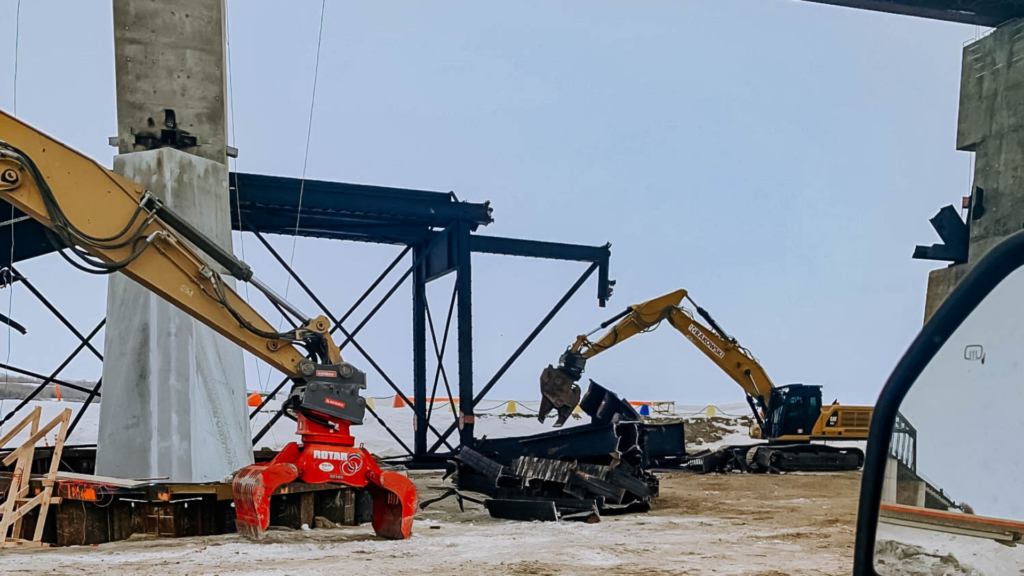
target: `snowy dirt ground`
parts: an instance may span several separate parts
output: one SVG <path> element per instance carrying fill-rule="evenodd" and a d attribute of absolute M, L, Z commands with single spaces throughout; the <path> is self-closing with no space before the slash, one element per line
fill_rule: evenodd
<path fill-rule="evenodd" d="M 661 496 L 650 514 L 603 518 L 598 524 L 513 522 L 491 519 L 483 508 L 470 503 L 462 513 L 453 500 L 444 501 L 418 513 L 412 538 L 403 542 L 377 539 L 368 526 L 302 531 L 271 530 L 263 542 L 253 543 L 234 535 L 179 539 L 138 538 L 99 546 L 0 552 L 0 571 L 4 574 L 68 574 L 116 576 L 142 574 L 176 575 L 395 574 L 483 574 L 494 575 L 615 574 L 702 574 L 768 576 L 802 576 L 850 573 L 860 473 L 770 475 L 698 475 L 675 473 L 662 475 Z M 434 496 L 445 487 L 438 474 L 413 473 L 422 500 Z"/>
<path fill-rule="evenodd" d="M 880 523 L 876 543 L 876 571 L 884 576 L 976 576 L 1015 575 L 1024 574 L 1024 545 L 1008 546 L 989 539 L 958 535 L 889 524 Z"/>

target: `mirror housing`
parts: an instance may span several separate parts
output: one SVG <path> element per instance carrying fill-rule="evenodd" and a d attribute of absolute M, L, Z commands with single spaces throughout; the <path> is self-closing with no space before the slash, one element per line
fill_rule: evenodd
<path fill-rule="evenodd" d="M 956 330 L 975 309 L 1006 277 L 1024 265 L 1024 230 L 1007 238 L 981 259 L 946 299 L 911 344 L 898 363 L 883 387 L 875 407 L 869 433 L 858 508 L 857 529 L 854 556 L 854 575 L 873 576 L 877 574 L 874 568 L 875 545 L 888 449 L 898 411 L 907 393 L 932 359 Z"/>

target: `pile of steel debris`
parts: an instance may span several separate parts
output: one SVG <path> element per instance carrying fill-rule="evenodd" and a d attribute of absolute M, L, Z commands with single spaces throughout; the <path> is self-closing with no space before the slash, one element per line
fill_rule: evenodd
<path fill-rule="evenodd" d="M 658 493 L 658 480 L 650 469 L 678 464 L 685 456 L 684 423 L 647 424 L 629 403 L 592 381 L 590 387 L 580 404 L 582 411 L 591 417 L 591 423 L 532 436 L 478 440 L 473 448 L 462 448 L 457 456 L 455 484 L 459 491 L 479 492 L 491 497 L 483 502 L 493 517 L 523 520 L 567 520 L 598 521 L 601 515 L 630 512 L 644 512 L 650 509 L 651 501 Z"/>
<path fill-rule="evenodd" d="M 799 471 L 855 470 L 862 465 L 863 457 L 859 449 L 807 443 L 725 446 L 688 455 L 685 448 L 684 422 L 646 422 L 631 404 L 591 380 L 590 385 L 578 407 L 592 419 L 589 424 L 528 436 L 477 440 L 472 448 L 464 446 L 457 454 L 453 466 L 455 488 L 439 498 L 423 502 L 423 507 L 451 495 L 485 505 L 492 517 L 520 520 L 574 520 L 597 522 L 602 515 L 648 511 L 658 494 L 659 482 L 653 471 L 659 469 L 685 470 L 698 473 L 775 473 Z M 484 494 L 489 497 L 482 501 L 463 495 L 466 491 Z"/>

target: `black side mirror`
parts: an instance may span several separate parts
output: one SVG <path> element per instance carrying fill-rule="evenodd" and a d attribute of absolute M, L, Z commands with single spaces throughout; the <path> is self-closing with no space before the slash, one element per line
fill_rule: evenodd
<path fill-rule="evenodd" d="M 975 265 L 910 345 L 883 388 L 873 414 L 865 460 L 858 515 L 854 565 L 854 575 L 925 574 L 1024 574 L 1024 527 L 1024 461 L 1020 444 L 1024 437 L 1024 231 L 1004 240 Z"/>

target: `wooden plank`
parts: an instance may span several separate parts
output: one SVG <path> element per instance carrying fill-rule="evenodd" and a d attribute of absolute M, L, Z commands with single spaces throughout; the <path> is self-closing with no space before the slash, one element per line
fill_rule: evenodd
<path fill-rule="evenodd" d="M 20 516 L 15 519 L 14 515 L 17 505 L 17 500 L 27 494 L 28 481 L 34 448 L 34 442 L 25 442 L 3 461 L 6 466 L 13 461 L 17 461 L 8 489 L 8 498 L 4 503 L 0 520 L 0 543 L 8 542 L 8 533 L 10 532 L 12 541 L 19 538 L 21 525 Z M 30 424 L 33 435 L 38 429 L 40 411 L 38 406 L 19 425 L 21 429 Z"/>
<path fill-rule="evenodd" d="M 930 519 L 935 523 L 951 523 L 968 525 L 978 527 L 984 526 L 989 528 L 1024 533 L 1024 522 L 999 518 L 952 512 L 919 507 L 895 504 L 883 503 L 880 507 L 880 513 L 884 516 L 905 515 L 913 515 L 926 520 Z"/>
<path fill-rule="evenodd" d="M 70 409 L 65 409 L 65 411 L 60 415 L 52 420 L 40 429 L 33 432 L 29 439 L 25 441 L 22 446 L 32 445 L 34 447 L 35 443 L 44 438 L 47 433 L 65 419 L 65 414 L 70 413 Z M 12 454 L 3 460 L 3 465 L 9 465 L 13 458 L 14 454 Z"/>
<path fill-rule="evenodd" d="M 13 534 L 18 534 L 20 531 L 20 521 L 22 517 L 36 506 L 43 504 L 44 502 L 48 502 L 48 495 L 45 491 L 32 498 L 27 500 L 24 504 L 18 507 L 13 513 L 12 521 L 19 522 Z"/>
<path fill-rule="evenodd" d="M 66 408 L 59 417 L 60 427 L 51 457 L 50 468 L 44 482 L 44 488 L 41 496 L 43 500 L 40 506 L 36 528 L 34 532 L 33 541 L 41 541 L 50 504 L 54 502 L 52 496 L 53 486 L 63 451 L 70 420 L 71 410 Z"/>
<path fill-rule="evenodd" d="M 919 520 L 880 516 L 879 521 L 881 523 L 909 527 L 917 529 L 980 538 L 989 539 L 1009 543 L 1017 541 L 1013 533 L 988 531 L 923 522 Z"/>
<path fill-rule="evenodd" d="M 8 548 L 25 547 L 29 548 L 34 547 L 48 547 L 49 543 L 17 539 L 19 540 L 13 540 L 0 543 L 0 548 Z"/>
<path fill-rule="evenodd" d="M 879 522 L 926 530 L 996 540 L 1002 542 L 1019 542 L 1024 536 L 1024 523 L 1017 521 L 930 509 L 913 506 L 890 504 L 881 504 Z"/>
<path fill-rule="evenodd" d="M 16 435 L 29 424 L 32 423 L 37 427 L 41 413 L 41 406 L 36 406 L 29 414 L 29 415 L 8 432 L 0 441 L 0 448 L 2 448 Z M 35 429 L 31 430 L 34 434 Z"/>
<path fill-rule="evenodd" d="M 3 459 L 3 464 L 8 465 L 12 462 L 17 462 L 8 486 L 8 498 L 4 503 L 0 520 L 0 544 L 5 547 L 20 546 L 40 546 L 49 506 L 54 500 L 52 494 L 55 475 L 60 461 L 71 413 L 71 409 L 65 409 L 56 417 L 40 428 L 41 409 L 37 406 L 29 416 L 4 437 L 1 446 L 11 439 L 13 435 L 28 426 L 31 432 L 30 437 Z M 58 424 L 60 425 L 51 459 L 50 470 L 43 476 L 43 489 L 32 498 L 26 498 L 32 482 L 31 468 L 35 452 L 35 444 Z M 36 522 L 33 539 L 29 541 L 20 539 L 23 517 L 38 507 L 39 512 L 36 516 Z"/>
<path fill-rule="evenodd" d="M 122 488 L 134 488 L 153 484 L 150 482 L 110 477 L 75 473 L 71 472 L 57 471 L 55 475 L 56 480 L 96 483 L 110 486 L 114 486 Z"/>
<path fill-rule="evenodd" d="M 25 495 L 25 491 L 22 485 L 27 484 L 24 478 L 28 473 L 25 458 L 19 458 L 13 474 L 11 483 L 8 488 L 8 497 L 4 505 L 0 522 L 0 542 L 6 542 L 8 539 L 8 532 L 11 531 L 11 537 L 15 538 L 19 536 L 20 523 L 15 525 L 13 516 L 16 509 L 16 503 L 18 499 Z M 24 451 L 19 450 L 18 454 L 25 454 Z M 28 461 L 30 464 L 31 460 L 29 457 Z"/>
<path fill-rule="evenodd" d="M 59 497 L 50 497 L 50 504 L 60 504 L 64 498 Z M 18 501 L 19 504 L 23 504 L 28 503 L 31 499 L 24 498 L 20 498 Z"/>

